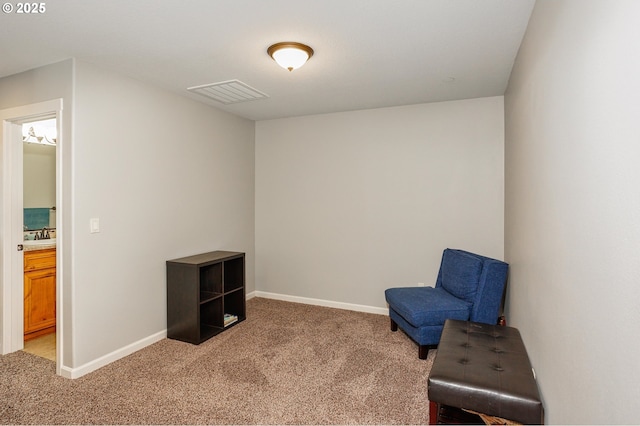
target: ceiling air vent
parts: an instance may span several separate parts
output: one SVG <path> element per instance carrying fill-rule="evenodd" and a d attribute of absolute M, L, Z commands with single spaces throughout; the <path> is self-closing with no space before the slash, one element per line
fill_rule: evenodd
<path fill-rule="evenodd" d="M 196 93 L 224 104 L 230 104 L 268 98 L 266 94 L 257 90 L 238 80 L 231 80 L 227 81 L 191 87 L 186 90 Z"/>

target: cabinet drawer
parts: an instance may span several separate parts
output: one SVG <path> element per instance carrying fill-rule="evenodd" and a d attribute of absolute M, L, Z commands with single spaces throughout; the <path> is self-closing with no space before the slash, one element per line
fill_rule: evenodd
<path fill-rule="evenodd" d="M 40 250 L 24 252 L 24 270 L 29 271 L 48 268 L 55 268 L 56 264 L 56 249 L 46 249 L 44 250 Z"/>

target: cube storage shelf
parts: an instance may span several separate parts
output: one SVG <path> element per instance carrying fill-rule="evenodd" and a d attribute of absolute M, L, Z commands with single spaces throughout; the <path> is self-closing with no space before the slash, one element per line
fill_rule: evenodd
<path fill-rule="evenodd" d="M 195 344 L 199 344 L 240 322 L 246 319 L 245 288 L 245 252 L 215 251 L 167 261 L 167 337 Z M 225 313 L 237 317 L 237 321 L 225 326 Z"/>

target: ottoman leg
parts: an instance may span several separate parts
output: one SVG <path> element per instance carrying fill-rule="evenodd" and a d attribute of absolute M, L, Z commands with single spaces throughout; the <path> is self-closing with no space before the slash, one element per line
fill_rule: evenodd
<path fill-rule="evenodd" d="M 431 401 L 429 401 L 429 423 L 430 425 L 434 425 L 438 424 L 438 414 L 439 410 L 438 403 Z"/>
<path fill-rule="evenodd" d="M 392 319 L 390 317 L 390 328 L 392 332 L 394 332 L 398 330 L 398 326 L 396 322 Z"/>

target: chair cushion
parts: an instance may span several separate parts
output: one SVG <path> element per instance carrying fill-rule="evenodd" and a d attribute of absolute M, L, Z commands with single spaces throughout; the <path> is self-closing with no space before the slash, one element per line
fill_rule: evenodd
<path fill-rule="evenodd" d="M 443 255 L 443 259 L 441 267 L 442 277 L 441 284 L 443 288 L 455 296 L 468 302 L 473 303 L 476 295 L 479 281 L 483 266 L 482 259 L 460 251 L 446 250 Z"/>
<path fill-rule="evenodd" d="M 463 300 L 457 298 L 450 294 L 442 288 L 422 287 L 399 287 L 385 290 L 385 297 L 389 307 L 399 314 L 409 323 L 415 327 L 431 326 L 436 325 L 443 325 L 446 319 L 451 318 L 465 321 L 469 319 L 471 304 Z"/>

